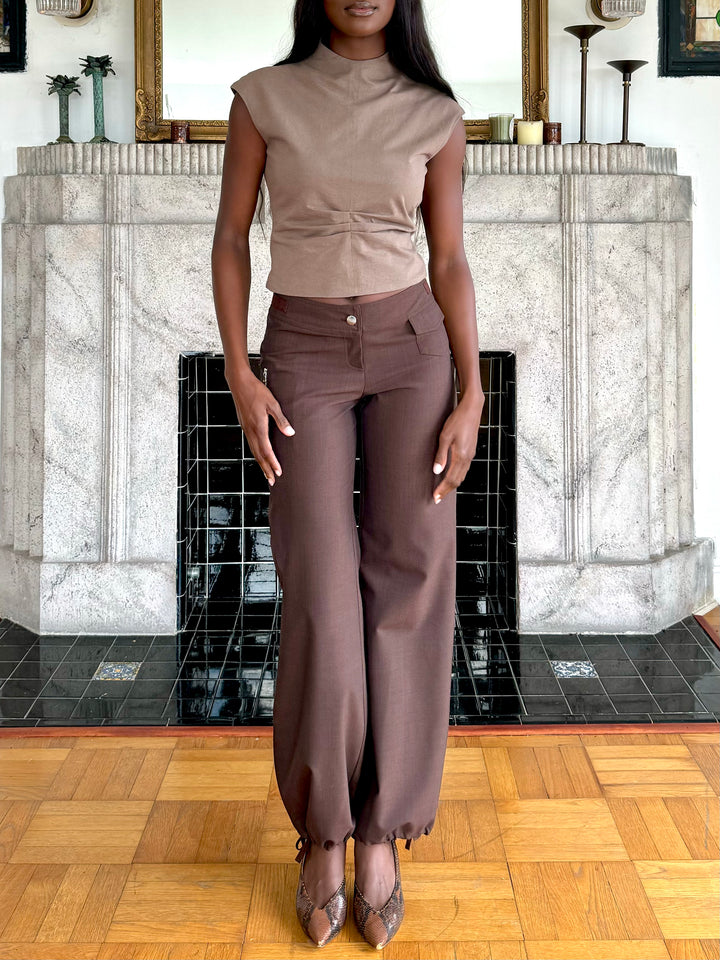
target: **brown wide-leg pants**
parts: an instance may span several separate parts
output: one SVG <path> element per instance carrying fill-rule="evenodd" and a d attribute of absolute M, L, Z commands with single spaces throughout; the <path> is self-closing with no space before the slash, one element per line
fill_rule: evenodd
<path fill-rule="evenodd" d="M 265 380 L 296 432 L 288 438 L 270 417 L 270 439 L 283 471 L 270 488 L 269 515 L 271 548 L 282 592 L 279 656 L 274 699 L 274 765 L 281 797 L 297 833 L 328 849 L 352 836 L 370 844 L 429 833 L 436 816 L 448 731 L 455 600 L 456 491 L 436 504 L 431 495 L 443 476 L 432 472 L 440 429 L 455 405 L 453 363 L 442 311 L 425 280 L 388 297 L 365 304 L 329 304 L 302 297 L 274 294 L 260 351 Z M 361 435 L 359 537 L 353 509 L 357 430 Z"/>

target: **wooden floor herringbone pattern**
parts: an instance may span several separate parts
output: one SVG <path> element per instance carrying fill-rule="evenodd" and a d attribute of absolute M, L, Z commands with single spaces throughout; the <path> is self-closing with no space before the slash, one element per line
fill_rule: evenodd
<path fill-rule="evenodd" d="M 720 745 L 717 733 L 588 734 L 450 736 L 437 821 L 431 834 L 414 841 L 410 851 L 399 845 L 407 917 L 383 956 L 421 960 L 501 958 L 610 958 L 717 960 L 720 955 L 719 807 L 718 798 Z M 311 956 L 317 949 L 303 934 L 293 911 L 297 872 L 295 834 L 279 797 L 272 765 L 272 738 L 247 736 L 178 737 L 128 736 L 0 738 L 0 958 L 102 958 L 106 960 L 223 960 Z M 350 916 L 340 936 L 322 950 L 327 957 L 350 958 L 378 955 L 359 935 Z M 348 845 L 348 887 L 352 889 L 352 841 Z"/>

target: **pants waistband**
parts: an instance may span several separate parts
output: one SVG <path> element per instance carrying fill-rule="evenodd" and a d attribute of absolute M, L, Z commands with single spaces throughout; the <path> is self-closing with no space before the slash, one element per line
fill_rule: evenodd
<path fill-rule="evenodd" d="M 307 297 L 274 293 L 271 302 L 271 307 L 286 314 L 301 312 L 330 317 L 353 315 L 369 320 L 375 315 L 381 315 L 390 311 L 407 309 L 422 297 L 433 296 L 428 280 L 423 280 L 387 297 L 364 303 L 348 303 L 342 304 L 322 302 Z"/>

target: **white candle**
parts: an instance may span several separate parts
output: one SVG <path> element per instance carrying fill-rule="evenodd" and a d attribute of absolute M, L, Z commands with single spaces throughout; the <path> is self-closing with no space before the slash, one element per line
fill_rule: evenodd
<path fill-rule="evenodd" d="M 543 120 L 531 121 L 517 120 L 517 144 L 543 144 Z"/>

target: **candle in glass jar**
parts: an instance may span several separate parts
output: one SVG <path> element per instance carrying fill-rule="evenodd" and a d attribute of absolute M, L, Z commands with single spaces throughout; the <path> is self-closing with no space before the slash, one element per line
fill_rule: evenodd
<path fill-rule="evenodd" d="M 517 120 L 517 144 L 543 144 L 543 120 L 538 120 L 533 121 Z"/>

